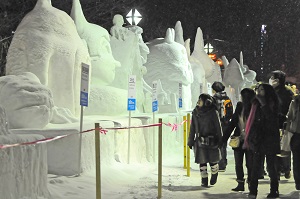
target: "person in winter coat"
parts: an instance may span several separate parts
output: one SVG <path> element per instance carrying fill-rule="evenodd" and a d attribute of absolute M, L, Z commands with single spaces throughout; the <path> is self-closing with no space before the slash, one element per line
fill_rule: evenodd
<path fill-rule="evenodd" d="M 225 91 L 225 87 L 221 82 L 215 81 L 212 85 L 213 95 L 214 93 L 213 97 L 216 103 L 217 109 L 221 123 L 222 131 L 224 132 L 226 129 L 231 118 L 233 114 L 233 109 L 232 104 L 230 101 L 231 105 L 231 109 L 230 111 L 226 110 L 228 114 L 224 115 L 224 110 L 222 109 L 226 108 L 223 106 L 224 100 L 228 100 L 232 101 L 230 99 Z M 227 162 L 227 143 L 223 143 L 222 147 L 220 148 L 221 152 L 221 159 L 219 162 L 219 171 L 224 171 L 226 170 Z"/>
<path fill-rule="evenodd" d="M 236 148 L 233 148 L 234 152 L 235 163 L 236 181 L 238 182 L 238 186 L 235 188 L 231 190 L 234 191 L 243 191 L 245 190 L 244 185 L 245 181 L 244 176 L 243 163 L 244 155 L 246 159 L 246 165 L 248 172 L 247 171 L 248 177 L 248 182 L 250 181 L 249 178 L 251 175 L 251 170 L 249 166 L 248 155 L 247 150 L 243 149 L 242 146 L 244 142 L 245 134 L 245 127 L 251 108 L 251 103 L 255 96 L 255 91 L 252 89 L 248 88 L 244 88 L 241 92 L 241 102 L 238 102 L 234 113 L 231 120 L 228 125 L 228 128 L 224 132 L 223 139 L 223 143 L 227 143 L 228 139 L 234 130 L 233 136 L 238 137 L 239 137 L 240 141 L 240 145 Z"/>
<path fill-rule="evenodd" d="M 289 107 L 289 110 L 287 116 L 287 121 L 289 125 L 288 130 L 293 133 L 290 143 L 291 150 L 293 154 L 293 171 L 296 189 L 300 191 L 300 95 L 297 95 L 291 103 Z"/>
<path fill-rule="evenodd" d="M 269 84 L 272 85 L 278 95 L 280 104 L 279 105 L 279 128 L 283 130 L 283 125 L 286 120 L 286 116 L 293 96 L 294 94 L 291 89 L 288 88 L 285 84 L 285 79 L 286 75 L 283 71 L 277 70 L 276 71 L 272 71 L 270 76 L 271 76 L 269 80 Z M 290 170 L 291 172 L 291 155 L 290 151 L 288 155 L 287 153 L 287 157 L 279 157 L 279 169 L 278 171 L 279 177 L 281 172 L 284 173 L 285 178 L 288 179 L 291 177 Z"/>
<path fill-rule="evenodd" d="M 190 131 L 188 141 L 188 145 L 191 150 L 194 146 L 195 159 L 195 163 L 199 164 L 203 187 L 208 187 L 208 182 L 207 163 L 209 163 L 211 168 L 211 175 L 210 184 L 213 185 L 217 182 L 218 172 L 219 167 L 218 162 L 221 158 L 221 155 L 219 147 L 222 142 L 222 131 L 220 123 L 219 116 L 214 103 L 214 99 L 210 95 L 206 94 L 201 94 L 198 101 L 197 105 L 192 113 L 192 122 L 190 127 Z"/>
<path fill-rule="evenodd" d="M 266 198 L 275 198 L 279 196 L 279 192 L 278 189 L 279 185 L 278 166 L 278 159 L 276 155 L 280 153 L 280 136 L 278 118 L 278 114 L 279 102 L 278 97 L 273 87 L 268 84 L 263 83 L 258 86 L 256 96 L 252 103 L 251 110 L 246 124 L 245 131 L 245 139 L 243 147 L 249 150 L 249 153 L 251 161 L 251 170 L 250 183 L 249 190 L 250 188 L 249 198 L 256 198 L 257 194 L 259 171 L 261 166 L 262 156 L 266 156 L 267 169 L 269 174 L 270 180 L 270 192 Z"/>

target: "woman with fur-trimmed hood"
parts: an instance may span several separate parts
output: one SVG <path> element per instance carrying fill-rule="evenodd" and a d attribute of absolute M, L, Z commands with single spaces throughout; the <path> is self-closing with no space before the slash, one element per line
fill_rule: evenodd
<path fill-rule="evenodd" d="M 221 155 L 219 147 L 222 143 L 222 131 L 219 117 L 214 100 L 210 95 L 206 94 L 201 94 L 197 103 L 197 105 L 193 111 L 192 116 L 192 121 L 188 141 L 188 145 L 191 150 L 194 146 L 195 158 L 195 163 L 200 164 L 200 171 L 202 179 L 202 185 L 200 186 L 208 187 L 208 182 L 207 163 L 209 163 L 211 168 L 211 177 L 210 184 L 213 185 L 217 182 L 218 171 L 219 167 L 218 162 L 221 158 Z"/>

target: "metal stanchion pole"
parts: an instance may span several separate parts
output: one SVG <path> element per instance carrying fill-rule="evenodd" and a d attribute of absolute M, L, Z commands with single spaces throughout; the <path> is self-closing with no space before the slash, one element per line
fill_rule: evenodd
<path fill-rule="evenodd" d="M 187 148 L 187 176 L 190 177 L 190 149 L 189 147 L 185 147 Z M 187 116 L 187 133 L 191 132 L 190 131 L 190 113 L 188 113 Z"/>
<path fill-rule="evenodd" d="M 159 122 L 160 124 L 159 128 L 158 143 L 158 197 L 156 197 L 160 199 L 162 196 L 162 120 L 163 119 L 159 118 Z"/>
<path fill-rule="evenodd" d="M 101 199 L 101 174 L 100 153 L 100 138 L 99 123 L 96 123 L 95 126 L 95 153 L 96 171 L 96 199 Z"/>
<path fill-rule="evenodd" d="M 183 141 L 184 139 L 183 143 L 184 142 L 183 144 L 184 148 L 183 147 L 184 151 L 184 169 L 188 168 L 187 167 L 186 162 L 187 164 L 186 155 L 187 157 L 186 151 L 187 153 L 187 127 L 186 122 L 184 122 L 183 127 L 184 128 L 183 133 L 183 139 L 184 137 Z M 183 116 L 183 121 L 186 121 L 187 117 L 186 119 L 186 116 Z"/>

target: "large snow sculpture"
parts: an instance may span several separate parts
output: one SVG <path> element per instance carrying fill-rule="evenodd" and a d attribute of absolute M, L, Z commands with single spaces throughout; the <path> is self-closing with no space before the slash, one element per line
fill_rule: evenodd
<path fill-rule="evenodd" d="M 0 188 L 1 198 L 5 199 L 28 198 L 51 198 L 51 197 L 47 188 L 47 148 L 45 143 L 32 146 L 21 146 L 4 149 L 0 149 L 0 160 L 1 164 L 0 171 Z M 21 143 L 26 142 L 32 142 L 40 139 L 44 139 L 44 136 L 40 135 L 20 135 L 12 134 L 8 129 L 8 124 L 6 117 L 5 110 L 0 106 L 0 145 Z"/>
<path fill-rule="evenodd" d="M 186 101 L 183 101 L 183 107 L 188 110 L 192 108 L 192 95 L 191 84 L 186 84 L 188 85 L 182 85 L 182 94 L 185 98 Z M 187 47 L 185 45 L 183 37 L 183 31 L 180 20 L 179 22 L 178 20 L 175 25 L 175 40 L 178 44 L 179 43 L 184 46 L 187 52 L 186 54 L 187 54 L 188 59 L 189 61 L 190 53 L 188 53 L 190 51 L 189 46 L 187 50 Z M 194 81 L 194 77 L 192 68 L 190 62 L 188 62 L 187 72 L 189 75 L 191 79 L 191 83 L 195 82 Z"/>
<path fill-rule="evenodd" d="M 32 72 L 39 78 L 40 82 L 49 88 L 53 95 L 54 104 L 59 107 L 68 108 L 73 114 L 79 113 L 80 108 L 79 103 L 80 78 L 81 62 L 89 63 L 89 55 L 87 49 L 77 32 L 73 21 L 68 14 L 51 6 L 50 0 L 38 0 L 36 5 L 32 11 L 27 14 L 17 28 L 8 52 L 7 59 L 6 70 L 8 75 L 12 74 L 17 75 L 26 72 Z"/>
<path fill-rule="evenodd" d="M 0 77 L 0 105 L 6 109 L 8 120 L 8 125 L 10 129 L 15 128 L 42 128 L 46 126 L 50 121 L 52 117 L 53 101 L 51 93 L 49 89 L 40 83 L 39 79 L 32 73 L 27 72 L 17 76 L 11 75 Z"/>
<path fill-rule="evenodd" d="M 159 102 L 159 111 L 170 112 L 176 112 L 178 105 L 176 101 L 178 97 L 179 89 L 179 84 L 181 81 L 183 85 L 187 85 L 192 83 L 193 78 L 189 70 L 189 63 L 187 54 L 186 50 L 184 46 L 174 41 L 175 34 L 173 29 L 169 28 L 166 33 L 165 38 L 158 38 L 149 42 L 148 45 L 150 52 L 147 63 L 145 65 L 147 68 L 147 72 L 144 77 L 146 82 L 151 85 L 153 81 L 160 79 L 162 86 L 163 90 L 168 93 L 168 101 L 172 105 L 168 110 L 164 109 L 163 111 L 161 102 Z M 187 102 L 191 99 L 185 99 L 185 96 L 183 96 L 183 102 Z M 183 106 L 183 108 L 188 108 L 186 107 Z"/>
<path fill-rule="evenodd" d="M 111 48 L 110 43 L 110 37 L 108 31 L 100 26 L 90 23 L 86 20 L 84 15 L 82 11 L 81 5 L 79 0 L 73 0 L 73 4 L 72 8 L 71 15 L 75 22 L 77 30 L 81 38 L 86 41 L 89 51 L 91 58 L 92 73 L 91 80 L 89 102 L 89 106 L 84 110 L 85 114 L 90 115 L 116 115 L 125 114 L 127 110 L 127 101 L 122 99 L 126 96 L 127 98 L 127 90 L 125 90 L 109 86 L 115 78 L 115 73 L 116 67 L 120 67 L 120 63 L 114 59 Z"/>
<path fill-rule="evenodd" d="M 240 52 L 240 66 L 241 66 L 244 77 L 244 81 L 242 87 L 243 88 L 249 88 L 254 85 L 256 84 L 256 72 L 252 70 L 251 71 L 247 65 L 244 65 L 243 60 L 243 54 L 244 53 Z"/>
<path fill-rule="evenodd" d="M 143 77 L 147 70 L 143 65 L 147 60 L 147 56 L 149 53 L 149 49 L 144 42 L 142 38 L 143 29 L 138 26 L 129 26 L 125 28 L 121 26 L 124 22 L 122 15 L 115 15 L 113 20 L 115 24 L 119 24 L 118 26 L 114 25 L 111 29 L 112 38 L 111 36 L 111 45 L 113 56 L 121 63 L 121 67 L 116 69 L 116 76 L 114 80 L 111 85 L 117 88 L 128 90 L 128 75 L 136 75 L 136 89 L 137 109 L 141 112 L 149 111 L 148 105 L 151 105 L 151 101 L 147 100 L 147 99 L 151 98 L 151 87 L 145 83 Z M 127 94 L 123 99 L 119 99 L 125 101 L 127 100 Z M 144 90 L 146 94 L 145 98 Z M 126 29 L 127 31 L 123 30 Z"/>
<path fill-rule="evenodd" d="M 239 98 L 239 93 L 241 90 L 243 83 L 244 79 L 244 75 L 241 67 L 240 66 L 240 65 L 234 57 L 231 61 L 225 68 L 223 79 L 224 84 L 228 87 L 230 86 L 234 88 L 237 101 Z"/>
<path fill-rule="evenodd" d="M 195 39 L 195 46 L 192 55 L 194 57 L 198 60 L 200 60 L 201 63 L 204 68 L 205 72 L 205 75 L 207 82 L 212 83 L 215 81 L 219 81 L 222 82 L 222 78 L 221 73 L 220 66 L 213 61 L 206 53 L 204 50 L 204 43 L 202 30 L 198 27 Z"/>

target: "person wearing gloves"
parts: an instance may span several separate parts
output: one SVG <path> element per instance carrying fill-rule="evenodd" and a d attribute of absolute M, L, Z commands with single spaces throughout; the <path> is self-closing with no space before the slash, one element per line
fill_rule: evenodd
<path fill-rule="evenodd" d="M 208 187 L 208 180 L 207 163 L 209 163 L 211 170 L 211 174 L 210 185 L 214 185 L 217 181 L 219 167 L 218 162 L 221 158 L 220 148 L 218 147 L 222 145 L 222 131 L 218 112 L 217 112 L 214 100 L 210 95 L 206 94 L 201 94 L 198 101 L 196 106 L 192 113 L 192 121 L 189 134 L 188 143 L 187 143 L 190 149 L 194 148 L 195 158 L 195 163 L 199 164 L 202 179 L 201 186 Z"/>
<path fill-rule="evenodd" d="M 246 163 L 248 178 L 248 182 L 250 181 L 249 178 L 251 175 L 251 171 L 249 167 L 248 154 L 247 150 L 243 149 L 242 146 L 244 142 L 245 134 L 245 126 L 250 113 L 252 100 L 254 99 L 255 95 L 255 93 L 253 89 L 248 88 L 244 88 L 241 92 L 241 100 L 243 101 L 238 102 L 234 113 L 231 120 L 228 125 L 228 128 L 224 131 L 223 142 L 223 143 L 227 143 L 227 142 L 233 131 L 233 136 L 238 137 L 239 137 L 240 143 L 238 147 L 234 148 L 233 147 L 234 152 L 235 166 L 236 178 L 237 176 L 236 181 L 238 182 L 238 186 L 237 187 L 232 189 L 232 191 L 244 191 L 245 189 L 244 184 L 245 184 L 243 164 L 244 157 L 244 155 L 246 159 Z"/>
<path fill-rule="evenodd" d="M 279 99 L 273 87 L 268 84 L 263 83 L 258 86 L 256 96 L 252 103 L 251 110 L 246 124 L 245 131 L 245 140 L 242 148 L 249 149 L 251 172 L 249 188 L 250 192 L 248 196 L 250 198 L 256 198 L 257 194 L 259 171 L 261 166 L 262 156 L 266 155 L 267 169 L 269 174 L 270 180 L 270 192 L 267 196 L 267 198 L 274 198 L 279 197 L 279 193 L 278 189 L 279 185 L 278 166 L 278 159 L 276 155 L 280 153 L 280 136 L 278 118 Z"/>

